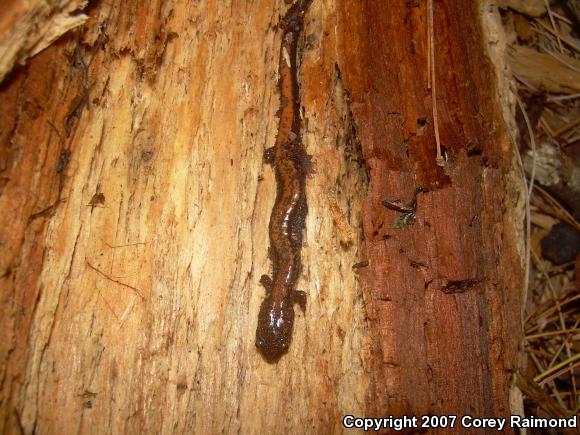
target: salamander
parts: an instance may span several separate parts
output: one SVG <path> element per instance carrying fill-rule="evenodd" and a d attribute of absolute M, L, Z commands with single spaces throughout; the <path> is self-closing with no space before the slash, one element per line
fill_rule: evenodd
<path fill-rule="evenodd" d="M 288 350 L 291 341 L 294 319 L 294 304 L 298 303 L 304 311 L 306 304 L 306 292 L 295 290 L 301 271 L 301 251 L 303 239 L 302 233 L 307 213 L 306 178 L 310 170 L 310 160 L 302 141 L 300 110 L 301 104 L 297 62 L 298 40 L 304 26 L 304 16 L 313 0 L 297 0 L 288 10 L 278 25 L 283 31 L 279 61 L 279 77 L 278 86 L 280 94 L 279 123 L 277 135 L 274 146 L 265 151 L 264 160 L 273 167 L 276 183 L 276 197 L 269 223 L 270 250 L 269 255 L 272 262 L 273 277 L 262 275 L 260 282 L 267 291 L 259 311 L 256 335 L 256 346 L 266 361 L 277 362 Z"/>

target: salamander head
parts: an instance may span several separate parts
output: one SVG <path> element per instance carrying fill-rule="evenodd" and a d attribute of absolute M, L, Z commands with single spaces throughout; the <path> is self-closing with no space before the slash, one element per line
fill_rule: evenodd
<path fill-rule="evenodd" d="M 280 23 L 280 27 L 284 30 L 294 32 L 301 32 L 304 26 L 304 16 L 312 0 L 297 0 L 288 10 L 283 18 Z"/>
<path fill-rule="evenodd" d="M 256 335 L 256 345 L 259 350 L 267 361 L 271 363 L 276 362 L 287 352 L 291 341 L 293 328 L 294 316 L 293 302 L 287 298 L 280 300 L 274 300 L 269 293 L 262 303 L 259 314 Z"/>

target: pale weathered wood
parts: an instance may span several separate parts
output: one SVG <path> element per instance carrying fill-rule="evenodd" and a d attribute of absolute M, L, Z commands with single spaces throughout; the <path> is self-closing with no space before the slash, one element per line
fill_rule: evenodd
<path fill-rule="evenodd" d="M 82 94 L 82 68 L 71 64 L 76 41 L 68 37 L 39 56 L 4 88 L 4 104 L 11 109 L 2 132 L 6 169 L 0 206 L 2 213 L 3 330 L 9 353 L 2 363 L 4 428 L 20 425 L 25 432 L 91 431 L 101 427 L 113 432 L 270 432 L 303 428 L 318 432 L 340 427 L 342 413 L 364 414 L 368 382 L 364 365 L 365 332 L 363 303 L 352 266 L 358 259 L 359 219 L 363 188 L 360 166 L 344 152 L 349 146 L 348 109 L 334 70 L 332 41 L 321 33 L 333 23 L 322 3 L 314 4 L 308 18 L 308 33 L 317 36 L 304 56 L 304 77 L 317 74 L 304 99 L 308 128 L 305 141 L 316 162 L 317 174 L 308 183 L 310 202 L 304 253 L 305 274 L 301 284 L 309 295 L 307 315 L 298 314 L 291 352 L 277 365 L 266 365 L 254 348 L 257 309 L 265 291 L 258 283 L 260 275 L 269 271 L 267 226 L 275 191 L 272 170 L 261 162 L 263 150 L 274 142 L 278 99 L 276 78 L 280 34 L 275 28 L 284 2 L 200 2 L 169 3 L 113 2 L 113 12 L 105 1 L 91 10 L 92 23 L 81 47 L 85 61 L 95 56 L 89 69 L 89 102 L 68 139 L 64 121 L 76 96 Z M 60 195 L 56 166 L 62 146 L 72 148 Z M 88 206 L 97 193 L 104 195 L 103 204 Z M 107 32 L 101 47 L 97 45 L 100 28 Z M 51 205 L 60 196 L 61 201 L 45 213 L 35 215 Z"/>
<path fill-rule="evenodd" d="M 377 416 L 453 412 L 506 414 L 508 379 L 514 367 L 519 315 L 517 282 L 522 278 L 506 183 L 511 156 L 495 99 L 492 73 L 483 52 L 476 11 L 451 1 L 436 7 L 436 22 L 444 36 L 438 57 L 450 63 L 444 48 L 450 39 L 469 37 L 464 48 L 450 44 L 452 56 L 466 56 L 473 66 L 441 80 L 443 138 L 459 156 L 453 182 L 420 197 L 417 224 L 394 234 L 390 226 L 395 214 L 381 206 L 382 198 L 408 197 L 415 184 L 445 179 L 433 163 L 433 135 L 426 84 L 425 10 L 411 2 L 314 1 L 307 15 L 300 72 L 306 148 L 315 161 L 315 172 L 307 182 L 309 209 L 306 225 L 301 286 L 309 295 L 306 313 L 298 311 L 291 351 L 276 365 L 266 364 L 254 347 L 257 312 L 265 290 L 258 283 L 261 274 L 269 272 L 267 225 L 276 190 L 271 169 L 262 162 L 263 150 L 272 145 L 276 134 L 278 101 L 276 78 L 281 33 L 276 26 L 285 1 L 175 1 L 93 3 L 85 31 L 65 36 L 2 84 L 0 127 L 0 432 L 49 433 L 340 433 L 344 414 Z M 477 287 L 463 294 L 447 295 L 440 290 L 449 280 L 479 279 Z M 466 157 L 467 149 L 474 146 L 483 152 L 479 158 Z M 426 118 L 425 131 L 417 128 L 417 117 Z M 465 28 L 460 18 L 473 20 Z"/>
<path fill-rule="evenodd" d="M 88 17 L 79 11 L 86 7 L 88 0 L 62 0 L 49 2 L 44 0 L 25 1 L 21 0 L 3 0 L 0 15 L 0 83 L 17 64 L 24 64 L 28 59 L 44 49 L 68 31 L 85 23 Z"/>

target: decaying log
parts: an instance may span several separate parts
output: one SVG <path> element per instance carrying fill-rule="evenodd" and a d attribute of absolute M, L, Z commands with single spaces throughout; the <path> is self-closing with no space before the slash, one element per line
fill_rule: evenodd
<path fill-rule="evenodd" d="M 475 3 L 466 8 L 464 1 L 435 2 L 433 23 L 435 74 L 428 78 L 427 11 L 419 2 L 407 2 L 406 7 L 384 8 L 376 2 L 347 3 L 338 15 L 358 18 L 343 21 L 346 37 L 338 52 L 344 56 L 343 78 L 349 92 L 370 181 L 364 209 L 364 257 L 373 259 L 372 267 L 364 273 L 363 291 L 374 337 L 371 377 L 373 414 L 383 414 L 385 409 L 394 414 L 509 415 L 508 392 L 520 331 L 518 311 L 521 303 L 522 266 L 518 256 L 517 242 L 521 223 L 514 200 L 521 200 L 518 177 L 509 172 L 514 157 L 497 102 L 494 73 L 482 45 L 483 36 L 479 27 L 465 24 L 478 22 L 479 9 Z M 418 196 L 417 223 L 401 230 L 394 230 L 391 224 L 398 214 L 381 206 L 382 198 L 411 198 L 415 186 L 425 186 L 431 191 Z M 436 86 L 438 123 L 445 164 L 437 166 L 432 96 Z"/>
<path fill-rule="evenodd" d="M 519 178 L 502 113 L 509 113 L 496 94 L 501 84 L 488 56 L 490 35 L 481 31 L 481 16 L 494 15 L 486 4 L 449 0 L 433 2 L 434 65 L 430 63 L 427 3 L 415 1 L 314 1 L 309 10 L 299 51 L 304 143 L 316 169 L 307 181 L 308 210 L 300 287 L 309 294 L 306 312 L 297 311 L 291 348 L 278 364 L 267 364 L 254 347 L 258 307 L 264 295 L 259 276 L 269 272 L 268 222 L 276 191 L 272 169 L 263 163 L 263 151 L 272 145 L 278 128 L 277 75 L 281 33 L 277 26 L 287 2 L 253 1 L 139 2 L 91 1 L 86 25 L 67 34 L 6 77 L 0 88 L 0 432 L 13 433 L 159 433 L 331 433 L 343 431 L 342 417 L 441 414 L 509 416 L 509 391 L 520 335 L 521 284 L 523 280 Z M 419 186 L 414 221 L 393 229 L 400 212 L 382 206 L 383 200 L 409 202 Z M 437 166 L 434 112 L 437 116 L 444 166 Z"/>

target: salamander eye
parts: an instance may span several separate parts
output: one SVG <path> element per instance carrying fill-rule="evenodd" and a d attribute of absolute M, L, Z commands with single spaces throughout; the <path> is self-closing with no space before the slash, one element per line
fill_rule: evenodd
<path fill-rule="evenodd" d="M 259 349 L 260 348 L 264 347 L 264 341 L 263 339 L 259 339 L 256 341 L 256 345 Z"/>

